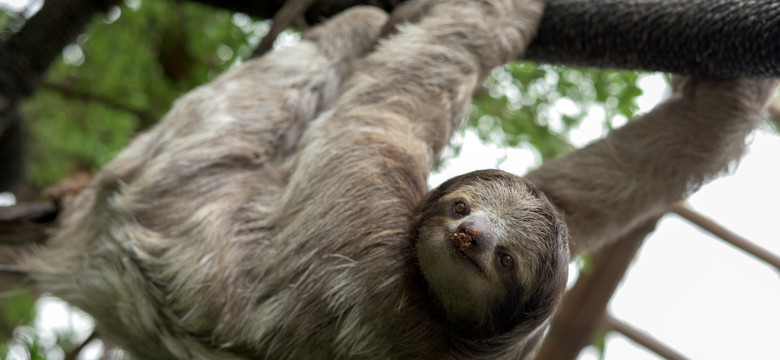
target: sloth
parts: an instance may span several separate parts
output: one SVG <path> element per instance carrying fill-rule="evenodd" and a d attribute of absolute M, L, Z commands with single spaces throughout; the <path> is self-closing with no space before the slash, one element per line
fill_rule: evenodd
<path fill-rule="evenodd" d="M 667 103 L 595 144 L 543 166 L 524 178 L 498 170 L 482 170 L 458 176 L 429 191 L 425 180 L 445 145 L 469 113 L 471 96 L 492 69 L 521 56 L 534 34 L 545 4 L 540 0 L 434 1 L 418 23 L 402 25 L 392 37 L 376 42 L 389 17 L 382 10 L 355 7 L 306 33 L 301 44 L 250 61 L 182 97 L 156 127 L 136 139 L 105 167 L 63 215 L 61 226 L 46 246 L 25 262 L 40 287 L 94 315 L 98 331 L 139 359 L 384 358 L 486 359 L 530 357 L 565 289 L 570 252 L 576 255 L 616 236 L 719 173 L 737 158 L 772 89 L 770 80 L 686 81 Z"/>

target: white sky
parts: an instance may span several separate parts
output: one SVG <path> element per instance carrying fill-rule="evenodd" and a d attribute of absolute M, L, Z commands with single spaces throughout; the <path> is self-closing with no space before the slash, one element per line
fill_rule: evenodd
<path fill-rule="evenodd" d="M 39 10 L 43 3 L 43 0 L 0 0 L 0 7 L 14 11 L 18 11 L 26 9 L 26 16 L 30 16 Z"/>

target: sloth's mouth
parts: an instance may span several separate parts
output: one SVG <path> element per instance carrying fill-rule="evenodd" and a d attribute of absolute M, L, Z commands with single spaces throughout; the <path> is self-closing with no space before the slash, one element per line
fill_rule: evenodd
<path fill-rule="evenodd" d="M 455 251 L 455 256 L 465 263 L 468 267 L 472 267 L 480 273 L 485 273 L 478 260 L 474 255 L 474 250 L 477 245 L 477 236 L 479 236 L 480 232 L 472 228 L 467 228 L 467 229 L 453 233 L 448 237 Z"/>
<path fill-rule="evenodd" d="M 459 246 L 454 246 L 454 256 L 458 258 L 460 262 L 464 263 L 468 267 L 475 269 L 479 274 L 484 274 L 484 271 L 480 265 L 478 260 L 469 251 L 465 251 L 458 247 Z"/>

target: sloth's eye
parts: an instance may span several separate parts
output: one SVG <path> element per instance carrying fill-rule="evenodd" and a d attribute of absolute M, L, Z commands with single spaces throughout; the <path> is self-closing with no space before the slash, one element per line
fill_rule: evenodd
<path fill-rule="evenodd" d="M 460 201 L 456 201 L 453 207 L 453 211 L 457 214 L 461 216 L 464 216 L 469 214 L 469 208 L 465 201 L 459 200 Z"/>
<path fill-rule="evenodd" d="M 512 269 L 514 265 L 514 260 L 511 255 L 505 254 L 500 254 L 499 257 L 499 261 L 502 267 L 508 270 Z"/>

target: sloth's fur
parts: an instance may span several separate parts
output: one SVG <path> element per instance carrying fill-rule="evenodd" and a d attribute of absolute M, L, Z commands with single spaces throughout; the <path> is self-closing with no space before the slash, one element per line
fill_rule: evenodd
<path fill-rule="evenodd" d="M 747 137 L 759 124 L 766 111 L 772 93 L 777 83 L 776 79 L 738 79 L 721 81 L 679 77 L 674 80 L 674 92 L 671 97 L 643 116 L 612 132 L 605 138 L 573 153 L 553 160 L 527 175 L 565 214 L 571 238 L 571 249 L 573 258 L 618 238 L 637 226 L 664 211 L 671 205 L 685 198 L 705 183 L 734 169 L 744 151 Z"/>
<path fill-rule="evenodd" d="M 420 23 L 404 25 L 396 35 L 373 47 L 388 16 L 377 9 L 355 8 L 308 32 L 301 44 L 252 60 L 182 97 L 156 128 L 138 138 L 101 172 L 65 214 L 61 227 L 46 247 L 25 263 L 42 288 L 91 313 L 97 320 L 98 331 L 140 359 L 351 358 L 515 358 L 528 353 L 542 333 L 565 288 L 569 252 L 566 228 L 558 211 L 530 181 L 494 169 L 458 176 L 429 193 L 425 180 L 442 149 L 467 116 L 473 92 L 491 69 L 520 56 L 534 33 L 543 8 L 543 0 L 457 0 L 434 5 Z M 595 144 L 534 171 L 529 177 L 566 213 L 577 252 L 612 238 L 684 195 L 737 159 L 771 88 L 769 82 L 736 80 L 713 83 L 691 82 L 660 108 Z M 448 242 L 457 231 L 470 234 L 468 246 Z"/>

